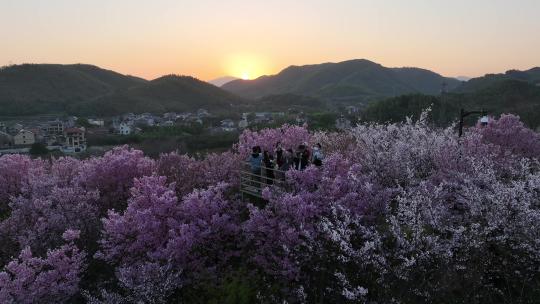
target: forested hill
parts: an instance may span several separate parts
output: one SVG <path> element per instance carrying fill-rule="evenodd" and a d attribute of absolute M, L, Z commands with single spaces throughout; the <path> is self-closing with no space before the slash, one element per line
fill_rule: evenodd
<path fill-rule="evenodd" d="M 77 108 L 73 108 L 73 111 L 79 113 L 95 113 L 99 115 L 105 115 L 109 113 L 142 112 L 161 113 L 173 111 L 179 112 L 192 111 L 202 108 L 207 109 L 214 113 L 223 113 L 236 112 L 236 108 L 246 104 L 246 101 L 241 98 L 208 83 L 189 76 L 168 75 L 148 82 L 143 85 L 134 86 L 126 90 L 119 90 L 113 94 L 107 95 L 95 100 L 79 104 Z"/>
<path fill-rule="evenodd" d="M 347 100 L 359 102 L 410 93 L 439 94 L 444 82 L 450 91 L 460 85 L 460 81 L 452 78 L 446 78 L 432 71 L 416 68 L 388 68 L 376 63 L 362 59 L 342 62 L 300 66 L 290 66 L 276 75 L 260 77 L 254 80 L 236 80 L 225 84 L 222 88 L 238 95 L 248 98 L 258 98 L 269 95 L 282 94 L 292 94 L 305 95 L 334 101 Z"/>
<path fill-rule="evenodd" d="M 365 111 L 363 116 L 364 120 L 383 122 L 394 122 L 403 121 L 407 116 L 418 117 L 422 110 L 428 107 L 432 107 L 431 117 L 437 125 L 447 125 L 458 118 L 460 107 L 469 110 L 486 110 L 489 114 L 494 115 L 505 113 L 511 113 L 519 115 L 524 122 L 531 128 L 538 128 L 540 124 L 540 87 L 527 81 L 508 79 L 501 79 L 474 91 L 462 93 L 450 93 L 439 96 L 431 96 L 419 94 L 406 95 L 388 99 L 370 104 Z"/>
<path fill-rule="evenodd" d="M 129 112 L 150 112 L 183 111 L 194 110 L 204 107 L 212 111 L 229 111 L 233 105 L 243 103 L 243 99 L 207 83 L 188 76 L 167 76 L 151 81 L 121 74 L 90 65 L 25 64 L 0 68 L 0 115 L 24 115 L 58 113 L 64 113 L 86 115 L 112 115 Z"/>
<path fill-rule="evenodd" d="M 490 88 L 500 83 L 504 82 L 508 80 L 514 80 L 523 81 L 535 85 L 540 85 L 540 67 L 536 67 L 531 69 L 523 71 L 515 70 L 510 70 L 504 73 L 498 74 L 488 74 L 484 76 L 476 78 L 471 79 L 466 82 L 464 82 L 453 91 L 461 93 L 466 92 L 472 92 Z"/>

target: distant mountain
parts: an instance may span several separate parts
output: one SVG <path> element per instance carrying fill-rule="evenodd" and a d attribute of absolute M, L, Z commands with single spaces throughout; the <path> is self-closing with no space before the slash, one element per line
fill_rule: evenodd
<path fill-rule="evenodd" d="M 465 82 L 470 80 L 471 78 L 472 77 L 464 76 L 459 76 L 455 77 L 457 80 Z"/>
<path fill-rule="evenodd" d="M 223 76 L 225 77 L 221 77 L 208 81 L 208 82 L 218 87 L 220 87 L 229 82 L 239 79 L 239 78 L 231 76 Z"/>
<path fill-rule="evenodd" d="M 167 76 L 151 81 L 121 74 L 89 65 L 26 64 L 0 68 L 0 115 L 23 115 L 61 113 L 84 115 L 112 115 L 129 112 L 158 112 L 195 110 L 204 106 L 212 111 L 224 111 L 233 110 L 231 105 L 240 104 L 245 100 L 212 85 L 191 77 L 181 76 Z"/>
<path fill-rule="evenodd" d="M 493 86 L 498 83 L 503 82 L 509 80 L 515 80 L 527 82 L 535 85 L 540 83 L 540 67 L 536 67 L 529 70 L 524 71 L 514 70 L 510 70 L 502 74 L 488 74 L 482 77 L 473 78 L 459 86 L 453 91 L 457 92 L 472 92 L 488 88 Z"/>
<path fill-rule="evenodd" d="M 116 91 L 145 83 L 146 80 L 134 77 L 122 75 L 115 72 L 88 65 L 25 64 L 0 68 L 0 115 L 14 115 L 40 113 L 62 112 L 68 105 L 98 98 Z"/>
<path fill-rule="evenodd" d="M 427 70 L 416 68 L 388 68 L 376 63 L 366 60 L 360 59 L 334 63 L 328 63 L 300 66 L 290 66 L 276 75 L 260 77 L 254 80 L 236 80 L 223 85 L 222 88 L 245 98 L 259 98 L 267 95 L 286 94 L 294 94 L 305 95 L 319 98 L 329 101 L 341 101 L 345 100 L 363 102 L 376 99 L 410 93 L 439 94 L 444 82 L 449 91 L 455 88 L 461 83 L 453 78 L 447 78 Z"/>
<path fill-rule="evenodd" d="M 101 115 L 106 115 L 110 113 L 141 112 L 163 113 L 173 111 L 179 112 L 196 110 L 200 108 L 204 108 L 209 110 L 214 113 L 224 113 L 235 112 L 235 108 L 245 104 L 245 100 L 206 82 L 201 81 L 193 77 L 187 76 L 168 75 L 151 81 L 141 85 L 132 87 L 126 90 L 120 90 L 114 94 L 105 96 L 80 105 L 80 108 L 74 110 L 73 112 L 85 113 L 96 112 Z"/>

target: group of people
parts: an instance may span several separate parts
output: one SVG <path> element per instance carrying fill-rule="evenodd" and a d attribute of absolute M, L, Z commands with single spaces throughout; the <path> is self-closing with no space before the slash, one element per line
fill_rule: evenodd
<path fill-rule="evenodd" d="M 299 145 L 295 151 L 291 148 L 283 149 L 281 142 L 278 142 L 275 146 L 274 151 L 270 152 L 266 150 L 263 152 L 260 146 L 254 146 L 252 149 L 252 153 L 248 161 L 251 168 L 252 173 L 257 176 L 265 176 L 265 182 L 271 185 L 276 178 L 284 179 L 284 172 L 293 168 L 297 170 L 303 170 L 311 164 L 318 166 L 322 166 L 324 158 L 320 142 L 313 146 L 311 151 L 306 143 Z"/>

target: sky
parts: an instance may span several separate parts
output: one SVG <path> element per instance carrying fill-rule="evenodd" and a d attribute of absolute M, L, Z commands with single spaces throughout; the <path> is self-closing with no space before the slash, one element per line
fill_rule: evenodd
<path fill-rule="evenodd" d="M 446 76 L 481 76 L 487 73 L 499 73 L 511 69 L 527 69 L 540 65 L 540 0 L 288 0 L 87 0 L 0 0 L 0 65 L 28 63 L 88 63 L 127 74 L 153 79 L 166 74 L 192 75 L 204 81 L 227 75 L 250 79 L 265 74 L 275 74 L 287 66 L 339 61 L 363 58 L 391 67 L 411 66 L 429 69 Z"/>

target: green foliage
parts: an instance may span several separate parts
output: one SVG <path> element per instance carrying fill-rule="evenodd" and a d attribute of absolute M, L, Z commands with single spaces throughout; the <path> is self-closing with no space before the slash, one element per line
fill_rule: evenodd
<path fill-rule="evenodd" d="M 422 109 L 432 107 L 431 120 L 437 125 L 444 126 L 458 119 L 460 107 L 469 110 L 485 110 L 491 115 L 498 115 L 504 113 L 512 113 L 520 116 L 523 121 L 530 127 L 534 129 L 540 126 L 540 88 L 527 82 L 516 80 L 505 80 L 483 89 L 469 93 L 452 93 L 439 96 L 430 96 L 417 94 L 413 95 L 406 95 L 371 103 L 363 113 L 363 121 L 394 122 L 404 121 L 406 117 L 418 118 Z M 469 118 L 469 123 L 474 123 L 474 118 Z"/>
<path fill-rule="evenodd" d="M 88 119 L 81 117 L 77 119 L 76 124 L 79 126 L 87 128 L 91 127 L 93 126 L 89 123 Z"/>
<path fill-rule="evenodd" d="M 225 133 L 213 134 L 206 134 L 195 136 L 191 136 L 184 139 L 183 141 L 186 147 L 186 152 L 192 154 L 226 150 L 232 148 L 233 144 L 238 140 L 238 132 L 223 132 Z"/>
<path fill-rule="evenodd" d="M 188 153 L 192 155 L 203 154 L 208 152 L 223 151 L 230 149 L 238 137 L 238 132 L 223 132 L 214 134 L 206 132 L 204 128 L 197 124 L 190 126 L 152 127 L 144 127 L 142 133 L 125 136 L 117 135 L 110 135 L 88 136 L 87 141 L 89 146 L 109 146 L 130 145 L 142 150 L 147 155 L 153 157 L 157 157 L 162 153 L 170 152 L 178 150 L 183 153 Z"/>
<path fill-rule="evenodd" d="M 189 126 L 173 126 L 167 127 L 157 126 L 143 127 L 141 136 L 145 138 L 160 138 L 173 136 L 192 135 L 197 135 L 201 134 L 204 130 L 203 126 L 199 124 L 193 124 Z"/>
<path fill-rule="evenodd" d="M 87 100 L 93 100 L 111 93 L 117 90 L 125 89 L 146 82 L 141 79 L 122 75 L 111 71 L 100 69 L 94 66 L 86 65 L 25 64 L 12 66 L 0 70 L 0 106 L 3 115 L 26 115 L 64 112 L 69 112 L 69 108 Z"/>
<path fill-rule="evenodd" d="M 310 129 L 317 130 L 331 130 L 335 129 L 335 124 L 338 117 L 338 113 L 326 112 L 322 112 L 318 113 L 314 113 L 308 116 L 309 125 Z"/>
<path fill-rule="evenodd" d="M 113 146 L 129 144 L 140 143 L 142 140 L 141 136 L 134 134 L 125 136 L 115 135 L 93 136 L 88 136 L 87 140 L 88 146 Z"/>
<path fill-rule="evenodd" d="M 245 274 L 242 275 L 238 274 L 236 276 L 230 275 L 220 286 L 205 286 L 204 290 L 191 297 L 195 299 L 194 303 L 223 304 L 249 304 L 257 302 L 257 289 Z"/>
<path fill-rule="evenodd" d="M 468 93 L 484 90 L 501 84 L 510 80 L 519 81 L 525 82 L 531 84 L 535 84 L 540 83 L 540 69 L 539 67 L 524 71 L 510 70 L 503 74 L 488 74 L 482 77 L 474 78 L 464 83 L 455 90 L 457 92 L 470 92 Z"/>
<path fill-rule="evenodd" d="M 283 94 L 281 95 L 269 95 L 259 99 L 254 104 L 254 110 L 264 112 L 288 112 L 292 111 L 299 112 L 319 112 L 328 109 L 328 105 L 320 99 L 312 97 L 294 94 Z"/>
<path fill-rule="evenodd" d="M 458 80 L 444 77 L 431 71 L 414 68 L 388 68 L 367 60 L 350 60 L 338 63 L 329 63 L 301 66 L 292 66 L 285 69 L 276 75 L 264 77 L 249 81 L 238 80 L 227 83 L 222 88 L 246 98 L 255 98 L 275 94 L 294 94 L 318 97 L 329 101 L 336 102 L 343 100 L 365 101 L 377 98 L 413 93 L 435 94 L 439 93 L 443 82 L 448 84 L 450 90 L 460 85 Z"/>
<path fill-rule="evenodd" d="M 446 98 L 417 94 L 412 95 L 405 95 L 388 99 L 370 104 L 363 113 L 363 120 L 367 121 L 384 122 L 392 122 L 392 123 L 404 121 L 406 117 L 410 117 L 414 120 L 417 120 L 424 109 L 431 108 L 432 111 L 430 117 L 434 123 L 441 126 L 446 125 L 450 122 L 455 119 L 459 112 L 459 106 L 454 103 L 446 102 Z"/>
<path fill-rule="evenodd" d="M 200 108 L 205 108 L 215 113 L 224 112 L 229 113 L 238 111 L 238 107 L 244 105 L 244 100 L 215 86 L 191 77 L 170 75 L 149 81 L 104 70 L 94 66 L 84 65 L 52 65 L 28 64 L 8 67 L 0 70 L 0 106 L 3 115 L 11 115 L 15 116 L 26 115 L 56 113 L 67 113 L 77 115 L 91 115 L 110 116 L 129 112 L 140 113 L 144 112 L 161 113 L 172 111 L 194 111 Z"/>
<path fill-rule="evenodd" d="M 42 143 L 35 143 L 31 145 L 29 153 L 34 156 L 36 156 L 45 155 L 49 153 L 49 150 L 48 150 L 46 145 Z"/>

